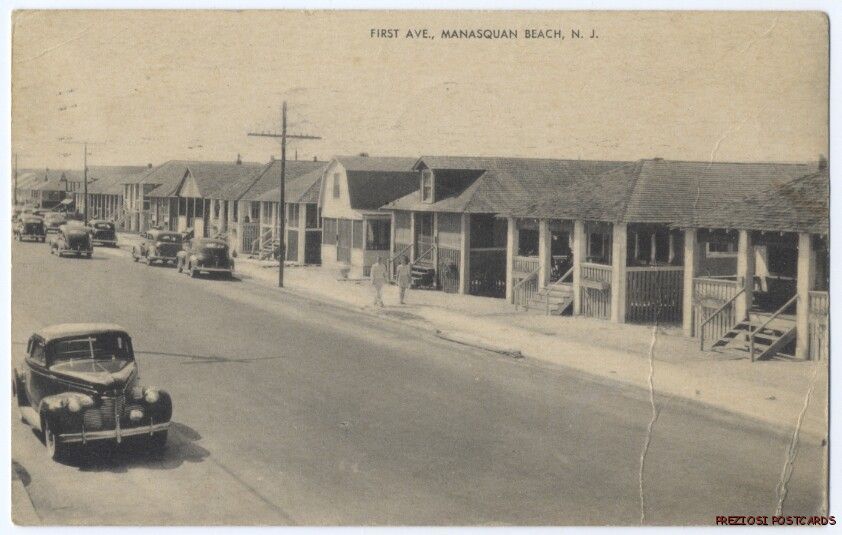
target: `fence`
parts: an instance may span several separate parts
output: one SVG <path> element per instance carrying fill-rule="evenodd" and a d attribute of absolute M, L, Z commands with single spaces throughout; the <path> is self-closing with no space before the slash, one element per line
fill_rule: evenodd
<path fill-rule="evenodd" d="M 520 256 L 514 256 L 513 261 L 513 271 L 516 273 L 529 274 L 538 269 L 539 267 L 539 261 L 538 257 Z"/>
<path fill-rule="evenodd" d="M 240 250 L 242 251 L 251 252 L 252 243 L 259 238 L 259 224 L 251 222 L 247 223 L 241 223 L 242 231 L 240 238 Z"/>
<path fill-rule="evenodd" d="M 809 360 L 827 360 L 829 355 L 829 336 L 828 325 L 829 297 L 828 292 L 818 291 L 811 291 L 809 294 Z"/>
<path fill-rule="evenodd" d="M 626 310 L 626 319 L 630 322 L 663 323 L 673 323 L 680 322 L 682 318 L 683 266 L 659 266 L 655 267 L 627 267 Z"/>
<path fill-rule="evenodd" d="M 693 285 L 694 321 L 693 335 L 702 338 L 712 340 L 718 340 L 732 328 L 736 325 L 738 319 L 736 315 L 736 303 L 731 301 L 741 289 L 738 281 L 722 279 L 704 278 L 696 278 Z M 715 318 L 710 319 L 719 309 L 730 301 L 729 305 L 720 311 Z M 711 319 L 703 328 L 700 326 Z"/>
<path fill-rule="evenodd" d="M 604 319 L 609 319 L 611 314 L 611 266 L 591 263 L 581 263 L 581 282 L 580 286 L 581 310 L 582 315 Z"/>

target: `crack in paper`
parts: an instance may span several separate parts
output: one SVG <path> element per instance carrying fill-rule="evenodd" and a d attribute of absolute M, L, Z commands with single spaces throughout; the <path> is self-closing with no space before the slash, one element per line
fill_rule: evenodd
<path fill-rule="evenodd" d="M 654 379 L 654 350 L 657 339 L 658 325 L 656 324 L 652 330 L 652 336 L 649 349 L 649 373 L 648 382 L 650 397 L 649 395 L 652 414 L 647 429 L 646 436 L 642 450 L 640 459 L 639 482 L 640 516 L 640 525 L 645 524 L 645 508 L 644 477 L 645 461 L 651 441 L 654 425 L 658 417 L 658 411 L 655 402 Z"/>

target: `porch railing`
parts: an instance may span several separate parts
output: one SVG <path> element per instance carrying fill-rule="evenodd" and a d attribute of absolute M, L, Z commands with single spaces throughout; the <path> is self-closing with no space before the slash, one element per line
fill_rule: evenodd
<path fill-rule="evenodd" d="M 709 323 L 711 326 L 711 333 L 716 341 L 720 338 L 736 324 L 735 317 L 736 314 L 735 307 L 732 306 L 738 297 L 745 292 L 745 287 L 742 287 L 736 294 L 703 320 L 698 318 L 701 322 L 697 329 L 700 340 L 700 350 L 704 350 L 705 332 L 705 328 Z"/>
<path fill-rule="evenodd" d="M 540 267 L 536 267 L 534 270 L 515 283 L 512 288 L 512 298 L 516 310 L 520 307 L 527 309 L 530 301 L 537 293 L 539 288 L 538 279 Z"/>
<path fill-rule="evenodd" d="M 649 267 L 627 267 L 626 319 L 631 322 L 647 322 L 672 323 L 681 321 L 683 285 L 683 266 L 653 266 Z"/>
<path fill-rule="evenodd" d="M 752 362 L 755 362 L 754 345 L 754 339 L 757 334 L 762 331 L 775 319 L 794 303 L 799 300 L 798 294 L 796 294 L 777 310 L 757 329 L 752 329 L 751 323 L 749 321 L 749 335 L 748 333 L 749 351 L 750 357 Z"/>
<path fill-rule="evenodd" d="M 732 299 L 741 289 L 740 281 L 727 279 L 708 277 L 695 277 L 693 284 L 693 307 L 694 327 L 693 332 L 695 336 L 702 337 L 702 322 L 718 313 L 717 317 L 706 324 L 707 331 L 703 334 L 705 338 L 720 338 L 737 323 L 736 312 Z M 720 307 L 731 300 L 731 307 L 723 311 L 719 311 Z"/>
<path fill-rule="evenodd" d="M 581 313 L 586 316 L 609 319 L 611 314 L 611 283 L 612 267 L 608 265 L 589 263 L 581 263 L 581 270 L 580 294 L 581 302 Z"/>
<path fill-rule="evenodd" d="M 513 271 L 521 273 L 531 273 L 539 268 L 539 261 L 538 257 L 518 256 L 514 256 L 513 261 Z"/>
<path fill-rule="evenodd" d="M 828 291 L 809 291 L 809 349 L 809 359 L 819 361 L 827 360 L 828 356 L 828 346 L 829 338 L 828 323 L 829 301 Z"/>

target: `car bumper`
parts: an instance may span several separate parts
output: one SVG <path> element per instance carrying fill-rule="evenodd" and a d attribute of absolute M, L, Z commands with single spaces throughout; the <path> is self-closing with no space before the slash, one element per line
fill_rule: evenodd
<path fill-rule="evenodd" d="M 108 245 L 113 246 L 117 245 L 117 240 L 115 239 L 103 239 L 93 238 L 91 242 L 95 245 Z"/>
<path fill-rule="evenodd" d="M 21 239 L 40 239 L 45 237 L 45 235 L 43 234 L 31 234 L 23 233 L 19 235 Z"/>
<path fill-rule="evenodd" d="M 151 255 L 147 255 L 147 259 L 151 261 L 157 261 L 176 262 L 177 258 L 176 256 L 171 256 Z"/>
<path fill-rule="evenodd" d="M 197 272 L 220 273 L 233 273 L 233 269 L 229 268 L 209 267 L 201 266 L 195 266 L 194 268 Z"/>
<path fill-rule="evenodd" d="M 126 428 L 75 433 L 67 433 L 56 436 L 57 441 L 63 444 L 74 443 L 84 443 L 101 440 L 115 440 L 119 442 L 123 438 L 146 435 L 151 435 L 158 432 L 166 431 L 171 423 L 169 422 L 161 423 L 129 428 Z"/>

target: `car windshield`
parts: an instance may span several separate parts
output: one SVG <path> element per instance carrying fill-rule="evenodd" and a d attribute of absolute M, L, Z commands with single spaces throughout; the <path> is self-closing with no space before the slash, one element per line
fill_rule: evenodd
<path fill-rule="evenodd" d="M 47 214 L 45 218 L 47 221 L 52 222 L 61 221 L 66 220 L 64 216 L 60 214 Z"/>
<path fill-rule="evenodd" d="M 156 239 L 158 242 L 175 243 L 181 243 L 181 235 L 177 234 L 159 234 Z"/>
<path fill-rule="evenodd" d="M 132 356 L 128 336 L 122 333 L 104 333 L 87 335 L 64 339 L 52 343 L 52 359 L 55 364 L 83 361 L 99 362 L 104 361 L 132 361 Z M 102 371 L 107 371 L 104 366 Z"/>
<path fill-rule="evenodd" d="M 114 227 L 111 223 L 105 222 L 98 222 L 94 224 L 95 229 L 109 230 Z"/>
<path fill-rule="evenodd" d="M 204 249 L 214 250 L 225 249 L 226 247 L 225 243 L 213 242 L 199 242 L 199 248 Z"/>

